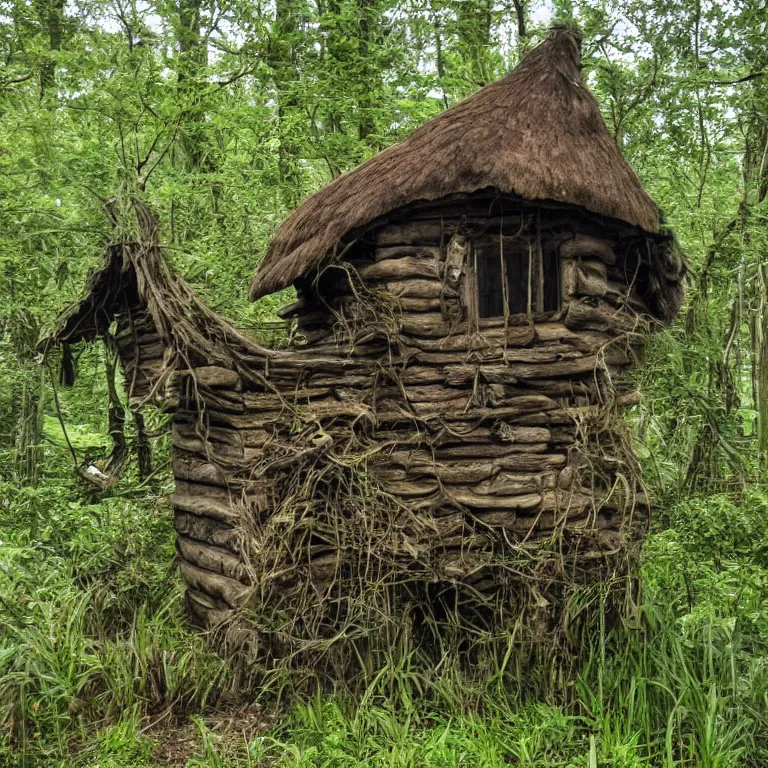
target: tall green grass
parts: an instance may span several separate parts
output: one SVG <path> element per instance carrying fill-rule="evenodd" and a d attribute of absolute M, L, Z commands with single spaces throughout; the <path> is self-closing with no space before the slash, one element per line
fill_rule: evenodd
<path fill-rule="evenodd" d="M 160 758 L 157 747 L 182 729 L 189 747 L 180 759 L 189 766 L 473 766 L 568 766 L 762 768 L 768 763 L 768 502 L 758 493 L 736 500 L 724 495 L 688 500 L 671 507 L 646 543 L 641 571 L 642 599 L 638 615 L 620 627 L 597 631 L 584 644 L 580 673 L 566 688 L 515 658 L 506 673 L 480 684 L 450 663 L 433 679 L 406 658 L 379 672 L 360 699 L 324 695 L 297 702 L 262 725 L 232 707 L 252 704 L 262 691 L 238 689 L 237 664 L 216 654 L 203 637 L 187 629 L 178 578 L 169 566 L 173 556 L 170 512 L 160 497 L 138 501 L 119 498 L 93 505 L 72 486 L 49 489 L 47 495 L 5 487 L 8 503 L 0 513 L 0 766 L 153 766 Z"/>
<path fill-rule="evenodd" d="M 198 711 L 230 694 L 228 662 L 206 649 L 204 638 L 187 630 L 181 585 L 172 569 L 174 540 L 168 505 L 156 499 L 141 504 L 120 498 L 92 506 L 67 487 L 52 494 L 58 503 L 42 508 L 36 492 L 3 488 L 13 505 L 3 519 L 0 555 L 0 765 L 72 764 L 72 755 L 86 755 L 101 743 L 94 737 L 105 728 L 118 726 L 128 715 L 143 728 L 160 715 Z M 26 520 L 26 527 L 13 524 Z"/>

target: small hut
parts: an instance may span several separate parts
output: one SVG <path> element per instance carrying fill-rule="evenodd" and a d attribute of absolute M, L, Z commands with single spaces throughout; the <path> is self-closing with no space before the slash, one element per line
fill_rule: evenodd
<path fill-rule="evenodd" d="M 330 183 L 291 214 L 278 230 L 250 290 L 253 300 L 293 285 L 298 299 L 279 314 L 295 321 L 289 349 L 258 347 L 189 296 L 189 289 L 160 265 L 159 246 L 113 246 L 105 271 L 90 284 L 96 292 L 62 322 L 56 340 L 70 343 L 99 334 L 93 307 L 117 311 L 127 383 L 141 398 L 162 393 L 173 412 L 174 503 L 179 559 L 192 616 L 208 626 L 238 614 L 268 659 L 332 658 L 327 649 L 340 640 L 354 645 L 361 664 L 373 647 L 404 649 L 424 631 L 443 649 L 447 638 L 518 628 L 517 637 L 535 639 L 563 629 L 563 608 L 578 590 L 626 578 L 630 559 L 648 518 L 648 503 L 616 411 L 639 400 L 622 373 L 637 357 L 648 329 L 670 321 L 681 304 L 685 267 L 655 205 L 620 152 L 580 74 L 579 41 L 570 31 L 557 29 L 511 73 L 426 123 L 405 140 Z"/>

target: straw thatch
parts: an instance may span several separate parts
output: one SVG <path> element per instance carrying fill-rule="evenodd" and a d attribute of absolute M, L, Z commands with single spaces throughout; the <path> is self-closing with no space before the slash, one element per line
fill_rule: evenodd
<path fill-rule="evenodd" d="M 254 300 L 285 287 L 317 265 L 345 235 L 398 208 L 420 200 L 433 200 L 455 193 L 469 193 L 489 187 L 530 200 L 547 200 L 579 206 L 589 211 L 623 221 L 654 234 L 660 230 L 659 212 L 625 159 L 603 121 L 596 101 L 580 79 L 579 41 L 571 32 L 559 28 L 527 56 L 510 75 L 492 84 L 426 123 L 406 140 L 386 150 L 326 186 L 297 209 L 282 223 L 252 284 L 249 298 Z"/>

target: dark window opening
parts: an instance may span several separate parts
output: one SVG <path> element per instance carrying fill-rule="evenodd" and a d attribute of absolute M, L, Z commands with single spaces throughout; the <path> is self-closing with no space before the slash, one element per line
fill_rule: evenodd
<path fill-rule="evenodd" d="M 517 238 L 486 237 L 474 242 L 478 301 L 478 318 L 502 317 L 506 314 L 519 314 L 555 311 L 560 308 L 560 276 L 558 248 L 553 244 L 543 246 L 540 251 L 537 241 Z M 507 308 L 505 313 L 505 287 Z"/>
<path fill-rule="evenodd" d="M 541 312 L 554 312 L 560 309 L 561 303 L 560 261 L 558 243 L 550 243 L 543 244 L 542 250 L 543 290 L 541 305 Z"/>

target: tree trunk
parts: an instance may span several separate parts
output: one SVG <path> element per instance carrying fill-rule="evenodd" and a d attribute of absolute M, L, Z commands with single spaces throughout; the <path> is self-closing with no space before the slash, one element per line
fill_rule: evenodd
<path fill-rule="evenodd" d="M 375 121 L 373 115 L 375 88 L 374 79 L 375 75 L 373 66 L 370 60 L 374 31 L 379 23 L 379 16 L 375 0 L 357 0 L 358 16 L 358 54 L 361 68 L 359 74 L 361 88 L 358 100 L 358 138 L 366 143 L 375 130 Z"/>
<path fill-rule="evenodd" d="M 298 31 L 297 4 L 291 0 L 277 0 L 275 7 L 275 28 L 273 52 L 271 56 L 271 63 L 276 91 L 278 146 L 278 173 L 283 201 L 287 208 L 292 209 L 298 204 L 300 197 L 301 175 L 298 163 L 300 153 L 291 124 L 291 119 L 298 105 L 296 97 L 292 94 L 292 88 L 299 78 L 296 57 L 295 39 Z"/>
<path fill-rule="evenodd" d="M 49 90 L 54 86 L 56 70 L 56 55 L 61 49 L 63 41 L 63 12 L 66 0 L 39 0 L 35 3 L 41 27 L 47 39 L 49 49 L 41 65 L 40 72 L 40 94 L 41 100 L 45 98 Z"/>

